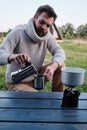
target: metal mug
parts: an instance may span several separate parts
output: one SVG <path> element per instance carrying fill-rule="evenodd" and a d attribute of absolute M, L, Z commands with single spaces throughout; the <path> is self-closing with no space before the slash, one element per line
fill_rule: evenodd
<path fill-rule="evenodd" d="M 44 88 L 44 76 L 40 74 L 36 74 L 35 76 L 34 74 L 34 88 L 38 90 L 40 90 Z"/>

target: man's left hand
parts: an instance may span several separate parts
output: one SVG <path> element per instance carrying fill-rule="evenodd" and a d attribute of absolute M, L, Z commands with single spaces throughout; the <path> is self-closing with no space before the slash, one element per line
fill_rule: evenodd
<path fill-rule="evenodd" d="M 44 73 L 45 76 L 48 81 L 52 80 L 53 76 L 53 75 L 55 71 L 58 67 L 58 63 L 56 62 L 51 63 L 49 66 L 48 65 Z"/>

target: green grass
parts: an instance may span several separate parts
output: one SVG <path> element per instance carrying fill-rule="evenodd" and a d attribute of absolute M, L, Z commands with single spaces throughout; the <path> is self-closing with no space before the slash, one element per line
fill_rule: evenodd
<path fill-rule="evenodd" d="M 65 64 L 66 62 L 66 66 L 73 67 L 79 67 L 84 69 L 87 70 L 87 41 L 74 40 L 76 41 L 72 40 L 74 41 L 65 41 L 63 45 L 62 43 L 61 45 L 65 51 L 66 52 L 66 56 L 67 58 Z M 87 77 L 85 77 L 84 84 L 81 86 L 80 86 L 76 88 L 82 92 L 87 92 Z"/>
<path fill-rule="evenodd" d="M 6 85 L 5 76 L 6 66 L 0 66 L 0 90 L 6 90 Z"/>
<path fill-rule="evenodd" d="M 66 40 L 62 43 L 60 43 L 60 45 L 64 50 L 66 54 L 66 59 L 65 63 L 67 67 L 79 67 L 84 69 L 87 70 L 87 41 L 75 40 Z M 0 89 L 2 90 L 6 90 L 5 75 L 6 66 L 0 66 Z M 85 77 L 84 84 L 82 86 L 76 87 L 78 89 L 82 92 L 87 92 L 87 77 Z M 46 84 L 45 87 L 43 91 L 51 91 L 51 82 L 50 82 Z M 49 63 L 50 59 L 51 61 L 51 56 L 49 52 L 47 51 L 46 57 L 45 59 L 45 63 Z"/>
<path fill-rule="evenodd" d="M 75 40 L 69 41 L 71 40 L 66 40 L 62 43 L 60 43 L 60 45 L 64 50 L 66 54 L 66 59 L 65 63 L 67 67 L 79 67 L 84 69 L 87 70 L 87 41 Z M 84 84 L 81 86 L 75 88 L 79 90 L 82 92 L 87 92 L 87 77 L 85 77 Z M 51 84 L 52 83 L 48 83 L 46 86 L 47 87 L 43 90 L 45 91 L 51 91 L 51 86 L 50 88 Z M 46 62 L 47 64 L 47 59 L 51 59 L 47 57 L 51 57 L 51 56 L 48 51 L 47 54 Z"/>

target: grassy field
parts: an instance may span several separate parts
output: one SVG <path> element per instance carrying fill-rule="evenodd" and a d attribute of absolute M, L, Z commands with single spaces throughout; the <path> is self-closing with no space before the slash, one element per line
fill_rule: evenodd
<path fill-rule="evenodd" d="M 87 70 L 87 41 L 77 40 L 66 40 L 62 43 L 60 43 L 60 45 L 64 50 L 66 54 L 66 59 L 65 63 L 67 67 L 79 67 L 84 69 Z M 80 90 L 82 92 L 87 92 L 87 77 L 85 76 L 84 84 L 81 86 L 76 87 L 76 89 Z M 43 91 L 51 91 L 51 86 L 50 84 L 52 83 L 48 83 L 46 86 L 45 90 Z M 47 51 L 47 56 L 45 61 L 48 62 L 48 59 L 51 59 L 50 53 L 48 52 Z"/>
<path fill-rule="evenodd" d="M 66 58 L 67 57 L 65 62 L 66 66 L 71 67 L 79 67 L 84 69 L 87 70 L 87 41 L 81 40 L 66 40 L 62 43 L 60 43 L 60 45 L 64 50 L 66 54 Z M 0 66 L 0 90 L 6 90 L 5 75 L 6 66 Z M 85 77 L 84 84 L 81 86 L 75 88 L 78 89 L 82 92 L 87 92 L 87 77 Z M 48 83 L 47 83 L 43 91 L 51 91 L 51 82 L 50 82 Z M 49 52 L 47 50 L 47 54 L 45 59 L 45 63 L 47 63 L 51 60 L 51 56 Z"/>

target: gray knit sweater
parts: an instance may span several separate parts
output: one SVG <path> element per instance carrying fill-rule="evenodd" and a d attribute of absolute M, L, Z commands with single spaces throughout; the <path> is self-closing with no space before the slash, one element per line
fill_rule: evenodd
<path fill-rule="evenodd" d="M 26 54 L 30 56 L 32 62 L 38 70 L 43 64 L 45 57 L 47 48 L 49 50 L 52 55 L 52 61 L 50 62 L 54 62 L 55 61 L 59 63 L 57 64 L 62 64 L 64 62 L 65 58 L 65 54 L 62 48 L 56 42 L 54 38 L 50 32 L 49 30 L 48 32 L 44 37 L 40 37 L 36 34 L 33 23 L 33 20 L 31 19 L 26 26 L 22 27 L 17 27 L 10 32 L 7 36 L 5 40 L 3 42 L 0 47 L 0 65 L 4 65 L 7 64 L 6 77 L 7 84 L 8 83 L 12 83 L 11 74 L 11 72 L 13 72 L 19 69 L 25 65 L 20 65 L 14 62 L 13 62 L 10 64 L 8 64 L 8 57 L 12 54 L 26 53 Z M 29 80 L 28 77 L 26 81 Z"/>

